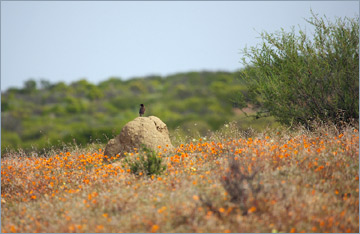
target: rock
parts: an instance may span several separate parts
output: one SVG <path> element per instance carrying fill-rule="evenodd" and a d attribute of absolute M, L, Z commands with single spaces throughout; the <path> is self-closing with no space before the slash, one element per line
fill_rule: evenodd
<path fill-rule="evenodd" d="M 110 139 L 105 148 L 104 155 L 104 156 L 107 155 L 108 157 L 109 158 L 116 155 L 117 154 L 121 151 L 119 135 L 118 134 L 115 138 L 111 139 Z"/>
<path fill-rule="evenodd" d="M 159 151 L 158 146 L 161 146 L 161 149 L 166 148 L 169 150 L 173 149 L 169 136 L 169 133 L 166 124 L 162 122 L 159 118 L 154 116 L 148 117 L 138 117 L 131 121 L 126 124 L 122 129 L 119 135 L 109 141 L 105 149 L 104 155 L 107 155 L 109 159 L 117 154 L 122 154 L 125 152 L 129 152 L 134 151 L 134 147 L 140 149 L 144 146 L 155 151 Z"/>

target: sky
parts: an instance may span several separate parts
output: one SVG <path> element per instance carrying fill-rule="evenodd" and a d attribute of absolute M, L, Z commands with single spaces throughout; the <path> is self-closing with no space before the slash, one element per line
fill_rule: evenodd
<path fill-rule="evenodd" d="M 37 81 L 46 80 L 55 83 L 62 81 L 68 84 L 84 78 L 95 84 L 113 77 L 125 79 L 155 75 L 164 76 L 180 72 L 197 71 L 235 71 L 241 69 L 241 50 L 246 46 L 255 46 L 261 42 L 260 32 L 275 32 L 282 28 L 290 32 L 291 26 L 300 27 L 311 32 L 311 27 L 305 20 L 311 17 L 310 8 L 320 16 L 324 15 L 330 19 L 337 17 L 353 17 L 359 15 L 359 1 L 181 1 L 77 1 L 1 1 L 1 92 L 11 87 L 22 88 L 26 80 L 33 79 Z"/>

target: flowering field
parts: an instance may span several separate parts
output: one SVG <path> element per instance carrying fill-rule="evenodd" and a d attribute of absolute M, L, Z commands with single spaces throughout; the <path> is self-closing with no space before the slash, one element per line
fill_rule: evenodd
<path fill-rule="evenodd" d="M 274 132 L 269 130 L 261 133 L 246 134 L 235 131 L 231 132 L 221 131 L 208 138 L 198 139 L 180 144 L 173 152 L 163 148 L 157 156 L 162 157 L 166 170 L 160 175 L 134 175 L 121 157 L 112 158 L 113 164 L 103 162 L 103 149 L 86 148 L 56 153 L 47 157 L 4 157 L 1 162 L 1 232 L 228 232 L 359 232 L 359 134 L 357 129 L 349 127 L 340 130 L 331 126 L 320 126 L 316 132 L 310 132 L 303 130 Z M 126 157 L 136 161 L 141 151 L 135 148 L 133 153 L 128 153 Z"/>

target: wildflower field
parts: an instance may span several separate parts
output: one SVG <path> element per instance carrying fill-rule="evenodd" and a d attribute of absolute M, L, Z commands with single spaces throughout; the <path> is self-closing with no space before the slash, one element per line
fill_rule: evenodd
<path fill-rule="evenodd" d="M 338 130 L 335 126 L 323 125 L 311 132 L 304 129 L 275 131 L 266 129 L 261 133 L 238 131 L 231 125 L 205 138 L 200 138 L 179 143 L 175 150 L 161 149 L 157 156 L 161 157 L 166 169 L 159 175 L 134 174 L 124 159 L 139 160 L 139 155 L 144 153 L 139 149 L 135 149 L 124 157 L 114 157 L 107 162 L 104 161 L 103 148 L 95 147 L 74 148 L 66 152 L 53 152 L 46 157 L 24 156 L 12 155 L 1 160 L 1 232 L 8 232 L 209 232 L 359 232 L 359 129 L 348 126 Z"/>

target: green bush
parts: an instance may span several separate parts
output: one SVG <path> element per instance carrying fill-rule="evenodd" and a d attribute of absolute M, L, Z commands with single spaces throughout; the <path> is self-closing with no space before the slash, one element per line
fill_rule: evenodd
<path fill-rule="evenodd" d="M 132 173 L 136 174 L 137 175 L 141 175 L 141 173 L 148 176 L 153 175 L 160 175 L 166 168 L 167 167 L 161 163 L 163 162 L 162 158 L 157 156 L 156 152 L 145 147 L 144 147 L 140 153 L 135 156 L 131 156 L 124 159 L 125 162 L 129 167 Z"/>
<path fill-rule="evenodd" d="M 321 18 L 311 12 L 312 16 L 307 22 L 316 27 L 311 39 L 301 28 L 297 34 L 293 28 L 291 32 L 280 31 L 275 33 L 261 32 L 263 43 L 259 46 L 243 49 L 243 64 L 247 66 L 242 73 L 242 77 L 249 86 L 249 90 L 257 95 L 252 101 L 261 108 L 257 116 L 272 115 L 280 122 L 286 124 L 298 123 L 306 125 L 313 120 L 329 121 L 338 124 L 344 121 L 349 122 L 359 119 L 359 18 L 337 18 L 333 23 L 325 17 Z"/>

